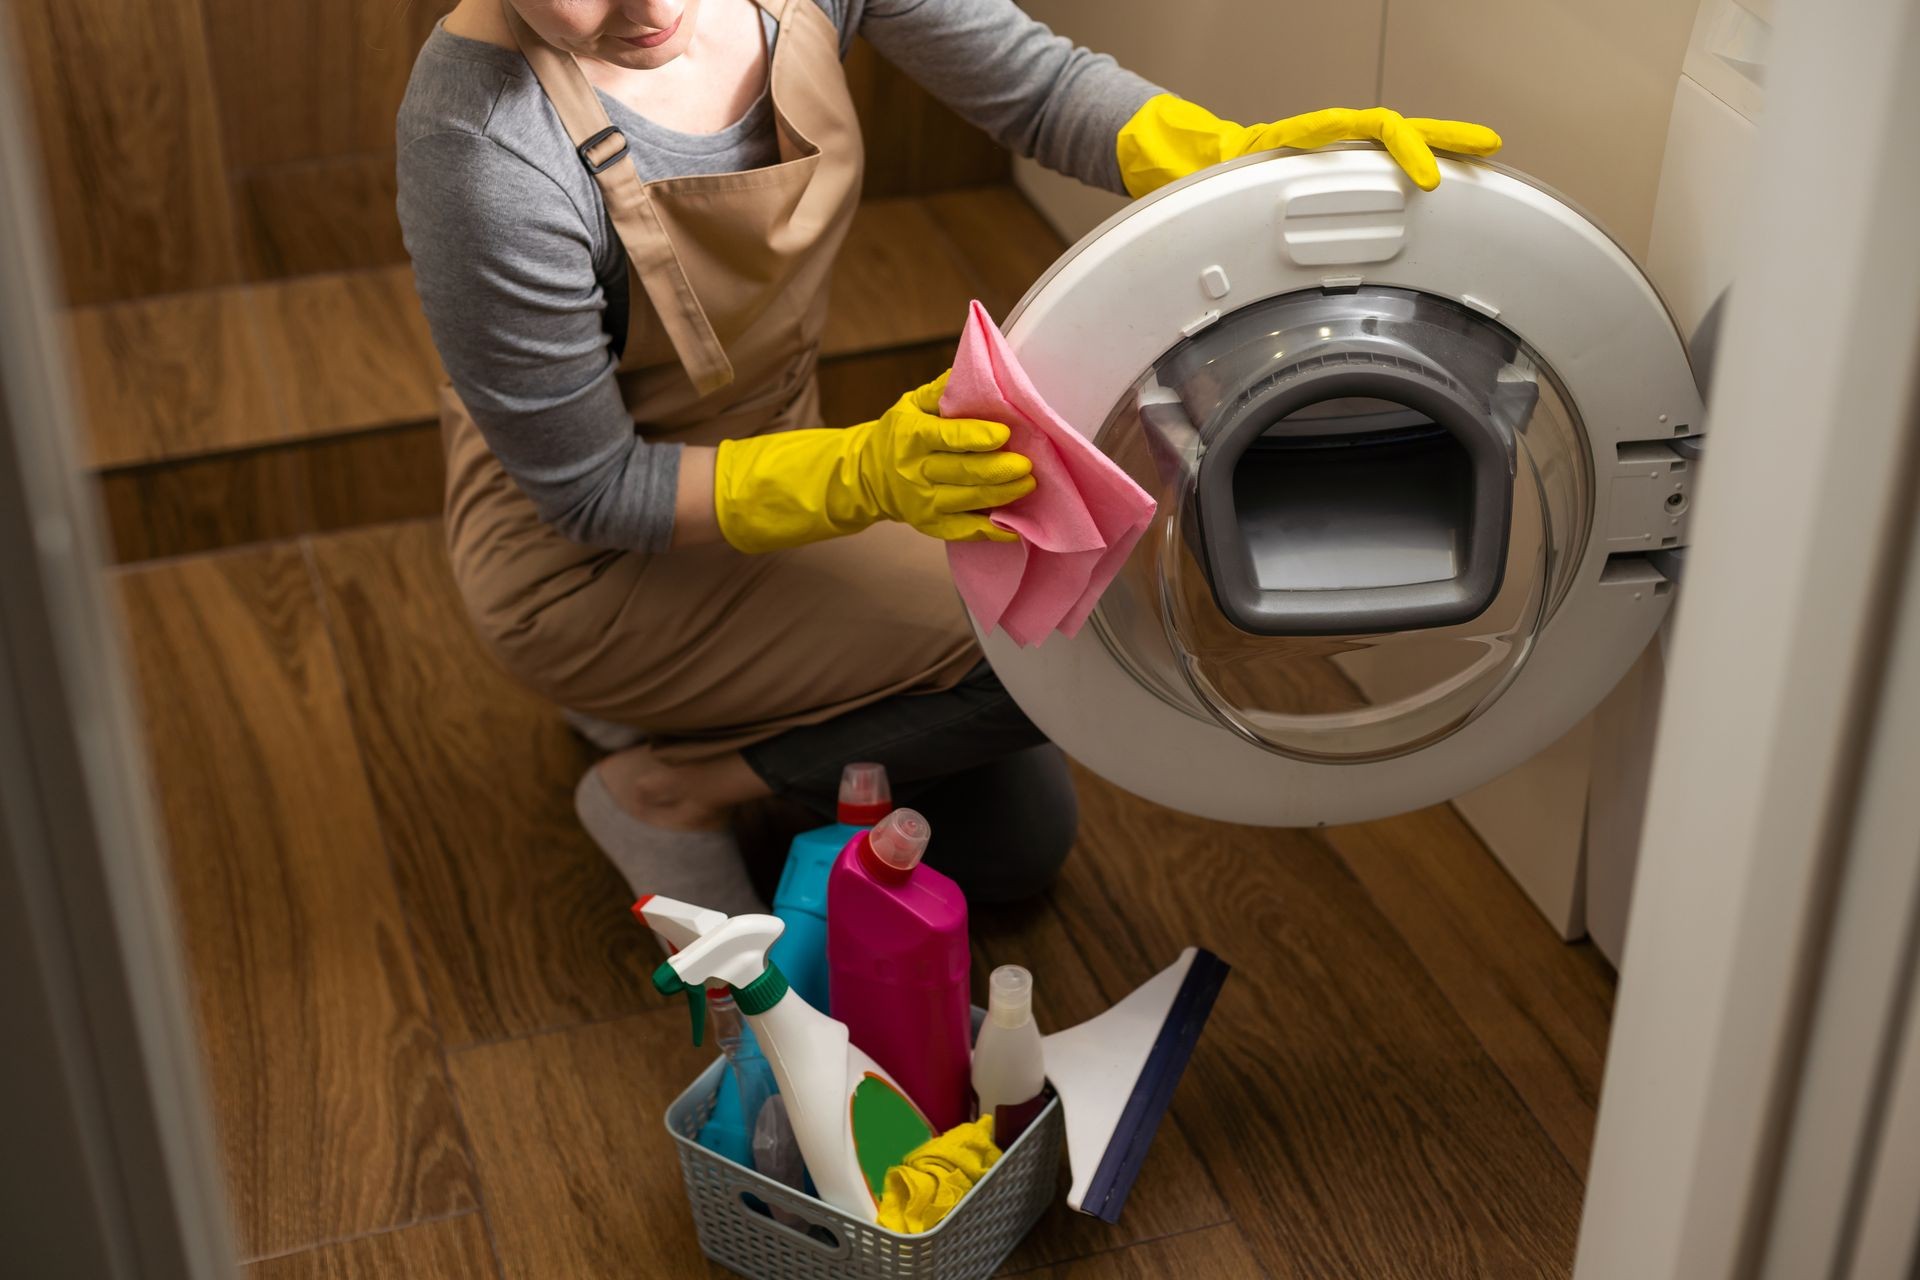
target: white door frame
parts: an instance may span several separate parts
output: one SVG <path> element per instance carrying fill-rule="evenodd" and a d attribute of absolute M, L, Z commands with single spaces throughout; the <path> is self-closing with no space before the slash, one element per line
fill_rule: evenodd
<path fill-rule="evenodd" d="M 0 1034 L 0 1270 L 9 1275 L 97 1280 L 210 1280 L 235 1274 L 225 1201 L 166 880 L 113 616 L 106 603 L 97 509 L 75 455 L 77 437 L 47 267 L 55 258 L 42 231 L 40 169 L 16 82 L 10 25 L 0 20 Z"/>
<path fill-rule="evenodd" d="M 1578 1256 L 1577 1280 L 1705 1280 L 1907 1273 L 1920 1201 L 1919 1152 L 1881 1143 L 1882 1131 L 1920 1128 L 1905 1014 L 1911 1005 L 1920 841 L 1920 554 L 1915 542 L 1920 400 L 1920 175 L 1911 123 L 1920 116 L 1920 6 L 1909 0 L 1786 0 L 1781 4 L 1760 150 L 1762 167 L 1710 400 L 1707 457 L 1673 648 Z M 1895 1273 L 1857 1268 L 1898 1259 Z"/>

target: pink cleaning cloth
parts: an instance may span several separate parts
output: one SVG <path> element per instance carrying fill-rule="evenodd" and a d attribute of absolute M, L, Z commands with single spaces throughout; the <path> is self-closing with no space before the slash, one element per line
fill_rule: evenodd
<path fill-rule="evenodd" d="M 944 417 L 971 417 L 1006 423 L 1012 433 L 1006 449 L 1031 458 L 1036 485 L 1032 494 L 991 512 L 993 523 L 1020 534 L 1019 542 L 950 542 L 948 559 L 959 593 L 985 633 L 998 627 L 1022 647 L 1037 645 L 1052 632 L 1075 636 L 1146 528 L 1155 510 L 1155 501 L 1092 442 L 1056 415 L 1033 387 L 1002 334 L 979 302 L 974 300 L 939 409 Z"/>

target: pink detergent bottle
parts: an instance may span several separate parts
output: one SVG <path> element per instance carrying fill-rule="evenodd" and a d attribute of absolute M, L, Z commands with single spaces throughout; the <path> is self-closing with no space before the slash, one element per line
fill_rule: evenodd
<path fill-rule="evenodd" d="M 916 811 L 899 808 L 847 842 L 829 877 L 827 910 L 829 987 L 833 1015 L 847 1026 L 853 1044 L 873 1058 L 917 1104 L 937 1134 L 969 1120 L 971 1022 L 967 909 L 963 894 L 952 880 L 920 862 L 931 835 L 928 821 Z"/>

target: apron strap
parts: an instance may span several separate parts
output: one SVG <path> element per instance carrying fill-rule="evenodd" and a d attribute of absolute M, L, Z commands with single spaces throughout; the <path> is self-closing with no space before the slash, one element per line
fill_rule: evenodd
<path fill-rule="evenodd" d="M 628 255 L 632 270 L 644 289 L 690 379 L 703 397 L 733 381 L 733 367 L 687 276 L 647 190 L 629 156 L 627 139 L 611 122 L 599 98 L 572 55 L 549 44 L 530 27 L 509 2 L 501 3 L 515 39 L 601 192 L 615 230 Z M 629 343 L 638 341 L 639 334 L 628 334 Z"/>

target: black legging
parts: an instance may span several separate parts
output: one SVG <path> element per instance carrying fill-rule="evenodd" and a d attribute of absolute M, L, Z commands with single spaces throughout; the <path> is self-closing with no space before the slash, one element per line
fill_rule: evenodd
<path fill-rule="evenodd" d="M 887 768 L 895 803 L 921 810 L 933 828 L 927 863 L 953 878 L 973 903 L 1011 902 L 1040 893 L 1053 881 L 1071 848 L 1077 829 L 1077 802 L 1064 757 L 1028 719 L 983 660 L 949 691 L 887 698 L 821 724 L 800 727 L 744 749 L 746 762 L 778 795 L 793 799 L 830 821 L 834 813 L 841 770 L 850 761 L 877 761 Z"/>

